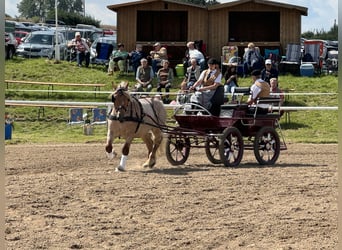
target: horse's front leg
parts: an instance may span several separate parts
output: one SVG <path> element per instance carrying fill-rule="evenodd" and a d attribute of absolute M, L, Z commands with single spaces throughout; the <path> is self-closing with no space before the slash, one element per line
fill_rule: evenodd
<path fill-rule="evenodd" d="M 133 138 L 131 139 L 126 139 L 126 141 L 122 149 L 122 154 L 119 167 L 115 170 L 124 171 L 125 171 L 126 167 L 126 164 L 128 156 L 130 150 L 130 146 L 133 139 Z"/>
<path fill-rule="evenodd" d="M 110 121 L 109 120 L 108 127 L 107 138 L 107 142 L 105 148 L 107 155 L 107 156 L 109 159 L 113 159 L 117 154 L 116 153 L 113 149 L 113 146 L 112 146 L 114 138 L 114 127 L 112 122 Z"/>

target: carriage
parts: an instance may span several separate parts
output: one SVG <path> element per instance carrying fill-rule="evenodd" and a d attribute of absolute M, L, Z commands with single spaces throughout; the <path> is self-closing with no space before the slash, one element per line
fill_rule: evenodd
<path fill-rule="evenodd" d="M 177 127 L 167 128 L 165 132 L 166 134 L 166 156 L 169 162 L 173 165 L 180 165 L 185 163 L 189 156 L 191 148 L 204 148 L 209 161 L 214 164 L 223 164 L 227 167 L 234 167 L 239 165 L 242 159 L 245 150 L 253 150 L 257 162 L 262 165 L 271 165 L 276 162 L 280 154 L 280 150 L 287 150 L 286 144 L 281 132 L 279 121 L 281 115 L 279 98 L 259 98 L 257 104 L 253 107 L 248 106 L 243 100 L 244 96 L 251 94 L 249 88 L 239 87 L 235 91 L 232 97 L 233 102 L 219 106 L 219 114 L 215 115 L 201 106 L 193 103 L 186 103 L 175 109 L 173 116 L 177 123 Z M 268 113 L 263 113 L 259 112 L 258 107 L 262 104 L 268 106 Z"/>
<path fill-rule="evenodd" d="M 255 107 L 243 102 L 243 97 L 250 94 L 250 88 L 236 87 L 230 104 L 223 104 L 224 95 L 222 86 L 218 87 L 211 101 L 212 105 L 209 110 L 195 103 L 185 103 L 177 107 L 174 111 L 175 126 L 166 125 L 166 112 L 161 100 L 155 97 L 139 98 L 129 94 L 127 90 L 128 83 L 123 82 L 111 96 L 114 106 L 108 117 L 108 124 L 107 143 L 105 149 L 108 157 L 112 159 L 116 154 L 113 148 L 113 140 L 117 137 L 125 139 L 120 164 L 117 170 L 124 171 L 129 151 L 133 138 L 140 137 L 146 144 L 148 151 L 148 159 L 142 166 L 152 168 L 156 162 L 156 152 L 162 142 L 163 132 L 166 138 L 166 156 L 171 165 L 180 165 L 185 163 L 189 156 L 191 148 L 204 148 L 208 159 L 214 164 L 223 164 L 227 167 L 234 167 L 239 165 L 242 159 L 244 150 L 253 150 L 257 161 L 262 165 L 273 165 L 277 160 L 281 150 L 286 150 L 286 145 L 280 127 L 279 120 L 281 115 L 280 104 L 280 98 L 259 98 Z"/>

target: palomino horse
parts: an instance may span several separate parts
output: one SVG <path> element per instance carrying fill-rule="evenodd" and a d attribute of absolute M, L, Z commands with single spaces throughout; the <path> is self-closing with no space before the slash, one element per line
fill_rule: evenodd
<path fill-rule="evenodd" d="M 160 99 L 154 98 L 144 98 L 138 99 L 127 92 L 127 83 L 122 83 L 111 96 L 114 107 L 111 111 L 108 120 L 108 124 L 107 143 L 105 148 L 108 158 L 113 158 L 115 154 L 112 144 L 114 140 L 117 136 L 126 140 L 122 149 L 122 154 L 120 164 L 116 170 L 125 171 L 126 163 L 132 141 L 135 138 L 141 138 L 147 146 L 148 152 L 148 159 L 142 166 L 152 168 L 156 162 L 156 153 L 163 140 L 162 129 L 165 125 L 166 119 L 166 111 Z"/>

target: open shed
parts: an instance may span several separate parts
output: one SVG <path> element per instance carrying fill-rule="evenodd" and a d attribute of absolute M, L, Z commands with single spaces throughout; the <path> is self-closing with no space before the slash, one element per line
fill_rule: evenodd
<path fill-rule="evenodd" d="M 243 54 L 243 49 L 249 42 L 253 42 L 260 47 L 262 53 L 265 48 L 279 48 L 282 54 L 288 43 L 300 43 L 301 29 L 301 15 L 307 15 L 307 8 L 299 6 L 264 0 L 241 0 L 207 7 L 170 0 L 146 0 L 106 6 L 107 8 L 117 13 L 117 41 L 124 43 L 127 50 L 133 50 L 136 43 L 142 44 L 145 51 L 149 52 L 156 40 L 167 46 L 169 56 L 171 61 L 181 61 L 186 51 L 186 43 L 189 41 L 202 40 L 205 45 L 207 55 L 220 59 L 221 54 L 221 48 L 226 45 L 237 45 L 239 49 L 239 55 Z"/>

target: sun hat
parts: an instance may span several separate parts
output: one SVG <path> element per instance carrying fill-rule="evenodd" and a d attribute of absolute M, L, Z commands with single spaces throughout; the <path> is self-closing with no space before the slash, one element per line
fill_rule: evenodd
<path fill-rule="evenodd" d="M 75 32 L 75 37 L 80 36 L 81 36 L 81 33 L 79 32 Z"/>
<path fill-rule="evenodd" d="M 157 47 L 155 46 L 160 46 L 162 45 L 158 42 L 157 42 L 152 46 Z"/>

